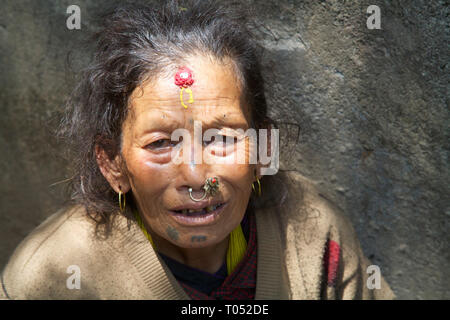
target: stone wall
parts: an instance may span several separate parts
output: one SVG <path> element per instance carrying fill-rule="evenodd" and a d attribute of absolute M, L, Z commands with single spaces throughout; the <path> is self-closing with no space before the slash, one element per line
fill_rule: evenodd
<path fill-rule="evenodd" d="M 280 122 L 283 149 L 281 155 L 282 169 L 295 169 L 316 182 L 323 193 L 342 208 L 353 221 L 365 253 L 380 270 L 400 299 L 450 299 L 449 267 L 449 221 L 450 215 L 448 154 L 449 148 L 448 73 L 449 10 L 446 1 L 317 1 L 260 0 L 248 2 L 255 8 L 259 25 L 257 32 L 259 39 L 266 49 L 263 62 L 271 115 Z M 3 0 L 0 12 L 0 168 L 0 267 L 4 265 L 15 247 L 26 235 L 64 202 L 64 183 L 54 184 L 67 178 L 66 163 L 61 156 L 65 146 L 57 143 L 52 132 L 62 112 L 62 103 L 74 85 L 74 73 L 88 62 L 90 48 L 80 47 L 81 40 L 96 28 L 95 15 L 114 2 L 105 0 L 49 1 L 27 1 Z M 73 3 L 79 5 L 82 13 L 82 30 L 67 30 L 66 25 L 66 8 Z M 369 30 L 366 25 L 368 5 L 378 5 L 381 9 L 381 30 Z"/>

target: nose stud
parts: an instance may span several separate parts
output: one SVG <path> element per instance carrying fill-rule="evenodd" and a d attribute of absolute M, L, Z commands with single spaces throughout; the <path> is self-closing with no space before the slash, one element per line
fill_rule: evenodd
<path fill-rule="evenodd" d="M 197 202 L 202 200 L 206 198 L 207 194 L 212 196 L 217 193 L 217 192 L 219 188 L 219 182 L 217 177 L 211 177 L 206 179 L 205 183 L 203 186 L 204 192 L 201 198 L 194 198 L 192 195 L 192 191 L 193 191 L 191 187 L 188 188 L 190 198 L 194 201 Z"/>

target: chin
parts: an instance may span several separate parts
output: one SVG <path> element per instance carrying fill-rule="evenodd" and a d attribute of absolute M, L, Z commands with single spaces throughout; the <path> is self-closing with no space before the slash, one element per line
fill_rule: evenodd
<path fill-rule="evenodd" d="M 187 235 L 184 240 L 183 243 L 180 242 L 175 244 L 178 246 L 181 247 L 188 249 L 189 248 L 205 248 L 219 244 L 223 239 L 218 239 L 216 235 L 211 235 L 198 233 L 194 233 L 196 234 Z"/>

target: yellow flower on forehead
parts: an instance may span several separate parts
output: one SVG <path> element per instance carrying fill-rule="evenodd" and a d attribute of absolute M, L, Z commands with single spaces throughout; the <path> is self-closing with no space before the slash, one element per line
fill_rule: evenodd
<path fill-rule="evenodd" d="M 180 91 L 180 101 L 184 108 L 187 108 L 187 106 L 184 102 L 183 97 L 183 92 L 186 87 L 186 92 L 189 94 L 189 98 L 188 103 L 192 104 L 194 102 L 192 90 L 189 88 L 194 82 L 192 70 L 191 70 L 187 67 L 181 67 L 181 69 L 180 67 L 175 75 L 175 85 L 179 86 L 181 90 Z"/>

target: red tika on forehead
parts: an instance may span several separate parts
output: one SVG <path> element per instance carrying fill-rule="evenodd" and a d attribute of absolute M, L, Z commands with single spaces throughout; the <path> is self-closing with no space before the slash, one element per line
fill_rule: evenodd
<path fill-rule="evenodd" d="M 192 85 L 194 82 L 192 70 L 191 70 L 187 67 L 180 67 L 175 75 L 175 85 L 179 86 L 181 90 L 180 91 L 180 101 L 182 106 L 187 109 L 187 105 L 184 103 L 183 98 L 183 92 L 185 88 L 187 93 L 189 94 L 189 100 L 186 102 L 191 104 L 194 103 L 193 94 L 192 90 L 188 87 Z"/>
<path fill-rule="evenodd" d="M 192 70 L 191 70 L 187 67 L 180 67 L 175 75 L 175 85 L 179 86 L 181 88 L 186 88 L 192 85 L 194 82 Z"/>

